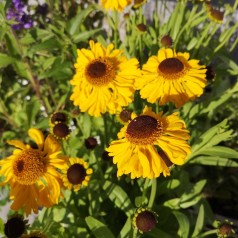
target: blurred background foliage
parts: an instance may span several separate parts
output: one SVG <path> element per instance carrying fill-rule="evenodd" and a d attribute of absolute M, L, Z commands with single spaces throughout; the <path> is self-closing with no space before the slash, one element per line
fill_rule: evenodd
<path fill-rule="evenodd" d="M 0 152 L 1 158 L 8 156 L 12 150 L 5 142 L 9 139 L 22 139 L 28 143 L 27 132 L 29 128 L 36 127 L 48 132 L 49 116 L 56 111 L 66 112 L 70 119 L 71 135 L 69 140 L 62 143 L 65 153 L 72 156 L 84 157 L 95 170 L 88 187 L 77 192 L 66 192 L 65 197 L 57 206 L 49 209 L 43 209 L 38 217 L 32 223 L 31 229 L 41 229 L 51 237 L 95 237 L 120 238 L 133 236 L 131 220 L 136 208 L 151 205 L 153 210 L 158 213 L 158 224 L 151 232 L 141 235 L 141 237 L 169 238 L 176 237 L 188 238 L 203 237 L 217 237 L 217 220 L 229 219 L 236 222 L 234 225 L 237 230 L 238 206 L 237 200 L 238 194 L 238 151 L 238 125 L 237 121 L 238 111 L 238 69 L 236 52 L 238 40 L 237 0 L 229 4 L 222 1 L 216 2 L 216 7 L 224 11 L 224 19 L 222 24 L 210 21 L 202 1 L 178 1 L 172 9 L 167 1 L 154 1 L 154 7 L 149 18 L 145 12 L 146 3 L 143 7 L 126 9 L 123 13 L 107 12 L 95 1 L 81 1 L 47 0 L 46 5 L 38 4 L 26 5 L 35 24 L 30 29 L 12 30 L 13 21 L 5 18 L 11 1 L 0 2 Z M 110 141 L 114 139 L 121 126 L 114 116 L 106 115 L 102 118 L 92 118 L 75 108 L 69 98 L 72 90 L 69 81 L 73 75 L 77 48 L 87 48 L 89 39 L 98 41 L 105 46 L 112 41 L 117 48 L 122 48 L 128 57 L 137 57 L 141 65 L 146 62 L 149 56 L 156 54 L 161 45 L 161 37 L 169 34 L 173 40 L 173 47 L 180 52 L 188 51 L 192 58 L 198 59 L 204 64 L 212 67 L 215 77 L 209 80 L 203 96 L 193 102 L 189 102 L 180 109 L 180 113 L 191 133 L 191 143 L 193 152 L 184 166 L 174 167 L 170 178 L 158 177 L 156 195 L 151 190 L 153 181 L 141 179 L 130 180 L 128 176 L 116 177 L 116 167 L 104 151 Z M 87 149 L 84 143 L 89 136 L 97 136 L 101 143 L 93 150 Z M 136 92 L 134 103 L 129 107 L 137 112 L 141 111 L 146 102 L 140 99 Z M 8 202 L 6 189 L 2 188 L 2 207 Z M 105 129 L 109 134 L 110 138 L 105 137 Z M 107 121 L 107 129 L 104 126 L 105 117 Z M 166 105 L 163 110 L 168 110 Z"/>

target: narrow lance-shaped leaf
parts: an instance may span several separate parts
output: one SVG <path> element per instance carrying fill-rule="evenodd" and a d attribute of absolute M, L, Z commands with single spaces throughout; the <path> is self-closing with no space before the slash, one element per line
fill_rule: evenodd
<path fill-rule="evenodd" d="M 114 236 L 110 230 L 105 224 L 90 216 L 89 216 L 85 218 L 85 220 L 88 226 L 96 238 L 114 238 Z"/>
<path fill-rule="evenodd" d="M 132 215 L 133 211 L 133 207 L 131 202 L 125 191 L 119 186 L 109 181 L 105 181 L 104 185 L 103 183 L 103 188 L 109 198 L 116 206 L 124 211 L 128 216 Z"/>
<path fill-rule="evenodd" d="M 192 238 L 198 237 L 198 236 L 202 230 L 204 225 L 205 212 L 204 211 L 204 206 L 202 203 L 201 206 L 200 206 L 198 215 L 194 231 L 193 230 Z"/>

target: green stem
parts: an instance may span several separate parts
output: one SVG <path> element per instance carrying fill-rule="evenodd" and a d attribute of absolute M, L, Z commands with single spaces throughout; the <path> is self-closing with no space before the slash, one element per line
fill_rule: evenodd
<path fill-rule="evenodd" d="M 36 95 L 38 98 L 43 104 L 45 108 L 46 113 L 48 114 L 48 110 L 44 102 L 41 97 L 40 88 L 39 84 L 37 80 L 35 80 L 33 73 L 30 66 L 28 62 L 25 58 L 22 57 L 22 62 L 25 68 L 26 72 L 27 78 L 30 82 L 32 87 L 36 94 Z M 15 32 L 11 29 L 12 35 L 14 36 L 15 42 L 16 43 L 19 50 L 20 55 L 22 56 L 23 54 L 23 49 L 21 44 Z"/>
<path fill-rule="evenodd" d="M 157 180 L 155 177 L 152 181 L 152 185 L 150 197 L 148 205 L 148 208 L 152 208 L 153 206 L 154 201 L 156 196 L 157 184 Z"/>
<path fill-rule="evenodd" d="M 118 24 L 119 23 L 118 20 L 118 13 L 115 11 L 113 11 L 113 22 L 114 20 L 113 29 L 113 33 L 114 45 L 117 50 L 119 43 L 119 41 L 118 43 L 119 39 Z"/>
<path fill-rule="evenodd" d="M 137 238 L 137 229 L 134 229 L 133 232 L 133 238 Z"/>
<path fill-rule="evenodd" d="M 7 108 L 5 106 L 4 102 L 0 99 L 0 110 L 1 108 L 0 112 L 5 116 L 7 122 L 13 126 L 13 127 L 18 128 L 18 126 L 9 114 L 8 115 Z"/>
<path fill-rule="evenodd" d="M 104 127 L 104 131 L 105 135 L 104 134 L 105 138 L 105 146 L 107 147 L 109 143 L 108 134 L 108 127 L 107 120 L 107 116 L 106 112 L 103 116 Z"/>

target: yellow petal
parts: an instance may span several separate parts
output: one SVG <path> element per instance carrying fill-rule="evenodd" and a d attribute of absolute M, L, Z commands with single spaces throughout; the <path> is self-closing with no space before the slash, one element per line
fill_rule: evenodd
<path fill-rule="evenodd" d="M 42 132 L 38 129 L 34 128 L 32 128 L 28 130 L 28 135 L 35 141 L 38 146 L 38 147 L 41 151 L 44 145 L 44 136 Z"/>
<path fill-rule="evenodd" d="M 10 145 L 12 145 L 23 150 L 24 149 L 26 149 L 26 145 L 22 142 L 18 140 L 7 140 L 7 143 Z"/>

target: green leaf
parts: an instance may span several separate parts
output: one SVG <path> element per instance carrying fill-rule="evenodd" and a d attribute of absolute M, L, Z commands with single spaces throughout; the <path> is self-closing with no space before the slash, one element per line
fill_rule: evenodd
<path fill-rule="evenodd" d="M 176 210 L 180 208 L 179 204 L 180 202 L 180 198 L 175 198 L 168 200 L 166 202 L 165 201 L 163 205 L 172 209 L 176 209 Z"/>
<path fill-rule="evenodd" d="M 16 60 L 15 59 L 5 54 L 0 53 L 0 68 L 3 68 L 12 63 Z"/>
<path fill-rule="evenodd" d="M 214 156 L 206 156 L 200 155 L 202 156 L 198 156 L 190 160 L 189 163 L 194 163 L 204 165 L 216 166 L 227 167 L 238 167 L 238 163 L 232 160 L 225 158 L 218 157 Z"/>
<path fill-rule="evenodd" d="M 4 234 L 4 223 L 2 219 L 0 217 L 0 234 Z"/>
<path fill-rule="evenodd" d="M 132 222 L 130 217 L 128 217 L 125 224 L 119 234 L 118 237 L 119 238 L 131 237 L 130 235 L 132 231 Z"/>
<path fill-rule="evenodd" d="M 35 120 L 36 116 L 40 109 L 40 104 L 38 100 L 33 100 L 35 101 L 29 101 L 31 102 L 27 103 L 26 107 L 26 111 L 28 122 L 28 124 L 29 128 L 33 126 L 31 125 L 34 125 Z"/>
<path fill-rule="evenodd" d="M 177 179 L 170 179 L 172 180 L 167 180 L 163 181 L 156 186 L 158 186 L 157 193 L 157 194 L 161 194 L 160 195 L 164 193 L 168 192 L 168 190 L 172 190 L 176 188 L 180 185 L 180 181 Z"/>
<path fill-rule="evenodd" d="M 119 186 L 109 181 L 105 181 L 105 182 L 102 187 L 103 187 L 104 190 L 109 198 L 115 205 L 116 206 L 122 210 L 129 216 L 133 214 L 133 210 L 134 208 L 126 192 Z"/>
<path fill-rule="evenodd" d="M 148 198 L 144 196 L 137 196 L 135 199 L 135 205 L 136 207 L 140 207 L 148 203 Z"/>
<path fill-rule="evenodd" d="M 173 213 L 177 219 L 177 220 L 179 224 L 179 228 L 178 233 L 179 237 L 188 238 L 189 232 L 190 223 L 188 217 L 184 214 L 181 212 L 177 211 L 173 211 Z"/>
<path fill-rule="evenodd" d="M 202 203 L 201 206 L 200 206 L 198 215 L 194 231 L 193 230 L 192 238 L 198 237 L 198 236 L 201 232 L 203 228 L 204 224 L 205 213 L 204 209 L 204 205 Z"/>
<path fill-rule="evenodd" d="M 59 222 L 63 220 L 66 214 L 66 209 L 65 207 L 61 207 L 61 208 L 57 206 L 56 205 L 53 209 L 53 218 L 55 222 Z"/>
<path fill-rule="evenodd" d="M 165 238 L 172 238 L 175 236 L 172 236 L 169 234 L 160 229 L 154 228 L 153 230 L 149 232 L 149 235 L 155 238 L 160 238 L 158 237 Z"/>
<path fill-rule="evenodd" d="M 90 216 L 89 216 L 85 218 L 85 220 L 88 226 L 96 238 L 114 238 L 114 236 L 110 230 L 105 224 Z"/>
<path fill-rule="evenodd" d="M 222 146 L 214 146 L 212 147 L 206 148 L 199 151 L 200 154 L 208 155 L 215 156 L 213 157 L 217 156 L 225 158 L 231 158 L 238 159 L 238 152 L 230 148 Z"/>
<path fill-rule="evenodd" d="M 200 195 L 207 181 L 206 179 L 198 181 L 189 191 L 187 191 L 181 196 L 180 201 L 180 207 L 182 208 L 186 208 L 195 205 L 201 198 L 201 196 Z"/>
<path fill-rule="evenodd" d="M 197 41 L 197 38 L 193 37 L 190 41 L 187 46 L 187 49 L 188 51 L 194 48 L 197 43 L 198 39 Z"/>
<path fill-rule="evenodd" d="M 80 29 L 80 25 L 82 24 L 84 20 L 90 12 L 94 10 L 94 7 L 91 5 L 89 5 L 86 9 L 82 10 L 73 18 L 69 21 L 66 28 L 69 34 L 72 36 L 78 33 Z"/>
<path fill-rule="evenodd" d="M 87 40 L 91 37 L 94 36 L 94 35 L 102 30 L 101 28 L 97 28 L 99 29 L 95 29 L 87 31 L 81 32 L 73 36 L 72 39 L 74 43 L 82 42 Z"/>
<path fill-rule="evenodd" d="M 228 127 L 227 123 L 227 119 L 226 119 L 214 126 L 208 130 L 201 136 L 199 138 L 200 143 L 196 143 L 192 148 L 193 153 L 192 154 L 190 157 L 191 158 L 198 154 L 200 153 L 198 151 L 202 148 L 210 147 L 213 145 L 215 145 L 222 141 L 223 141 L 231 137 L 232 131 L 233 130 L 230 130 L 226 131 Z"/>
<path fill-rule="evenodd" d="M 30 48 L 29 52 L 32 54 L 36 52 L 47 50 L 53 51 L 52 50 L 60 47 L 60 43 L 54 38 L 50 38 L 52 39 L 49 39 L 33 46 Z"/>

